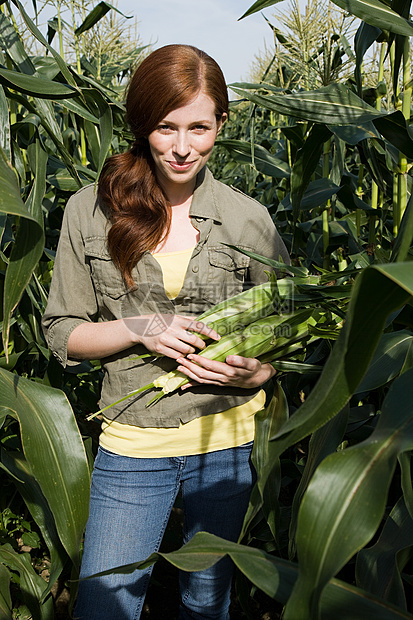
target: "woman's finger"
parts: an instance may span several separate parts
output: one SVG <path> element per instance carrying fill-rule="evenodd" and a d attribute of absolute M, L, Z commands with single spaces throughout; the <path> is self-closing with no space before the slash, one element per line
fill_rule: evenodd
<path fill-rule="evenodd" d="M 214 360 L 210 360 L 202 356 L 194 353 L 188 355 L 188 359 L 195 362 L 206 369 L 229 376 L 233 376 L 239 374 L 243 376 L 248 375 L 256 370 L 261 365 L 259 361 L 253 358 L 247 358 L 239 356 L 227 356 L 225 363 Z M 227 362 L 232 358 L 233 362 Z"/>
<path fill-rule="evenodd" d="M 198 383 L 204 383 L 218 385 L 223 385 L 227 383 L 227 377 L 223 375 L 209 371 L 201 367 L 196 364 L 186 362 L 180 365 L 176 368 L 190 379 Z"/>
<path fill-rule="evenodd" d="M 247 379 L 252 375 L 251 371 L 245 368 L 236 368 L 229 365 L 224 362 L 220 362 L 215 360 L 210 360 L 199 355 L 191 354 L 186 358 L 178 358 L 177 361 L 182 367 L 185 374 L 191 373 L 191 378 L 195 378 L 199 381 L 210 382 L 221 384 L 227 383 L 230 381 L 236 382 L 241 379 L 243 380 Z"/>
<path fill-rule="evenodd" d="M 187 330 L 193 332 L 204 335 L 214 340 L 220 340 L 221 336 L 217 332 L 201 321 L 199 321 L 186 317 L 189 322 L 186 327 Z"/>
<path fill-rule="evenodd" d="M 257 369 L 261 367 L 261 363 L 256 358 L 252 358 L 235 355 L 228 355 L 225 362 L 233 367 L 241 368 L 253 372 L 257 370 Z"/>

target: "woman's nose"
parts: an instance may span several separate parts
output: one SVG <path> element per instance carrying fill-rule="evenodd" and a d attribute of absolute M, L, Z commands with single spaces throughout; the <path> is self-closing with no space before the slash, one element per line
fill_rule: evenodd
<path fill-rule="evenodd" d="M 181 157 L 185 157 L 189 154 L 191 149 L 189 137 L 185 132 L 177 132 L 176 137 L 174 148 L 174 152 Z"/>

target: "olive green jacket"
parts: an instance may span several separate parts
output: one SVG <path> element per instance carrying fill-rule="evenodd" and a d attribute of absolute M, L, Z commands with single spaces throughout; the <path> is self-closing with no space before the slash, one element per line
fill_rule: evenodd
<path fill-rule="evenodd" d="M 242 291 L 245 285 L 258 284 L 267 280 L 266 266 L 222 244 L 229 243 L 289 263 L 288 253 L 265 207 L 247 196 L 215 180 L 208 169 L 204 168 L 199 174 L 190 210 L 193 225 L 199 230 L 200 238 L 192 254 L 181 291 L 173 301 L 166 296 L 161 267 L 148 251 L 144 254 L 132 272 L 137 289 L 128 290 L 119 271 L 111 260 L 106 243 L 107 230 L 110 224 L 96 196 L 92 185 L 84 187 L 69 199 L 65 211 L 47 308 L 43 320 L 43 329 L 51 351 L 64 367 L 80 363 L 67 356 L 67 344 L 70 333 L 81 323 L 91 321 L 106 321 L 140 315 L 154 315 L 146 328 L 154 333 L 163 328 L 162 314 L 198 315 L 224 299 Z M 250 400 L 257 390 L 209 386 L 199 386 L 168 395 L 150 408 L 144 408 L 155 392 L 129 399 L 105 412 L 107 417 L 123 423 L 146 427 L 175 427 L 202 415 L 220 412 Z M 138 345 L 101 360 L 104 374 L 100 404 L 102 408 L 176 367 L 175 361 L 165 357 L 156 361 L 135 358 L 147 352 L 143 345 Z"/>

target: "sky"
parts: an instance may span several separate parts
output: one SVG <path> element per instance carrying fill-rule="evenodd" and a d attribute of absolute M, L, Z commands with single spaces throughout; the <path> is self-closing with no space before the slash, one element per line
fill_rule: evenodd
<path fill-rule="evenodd" d="M 261 14 L 257 13 L 237 22 L 239 17 L 253 4 L 255 0 L 118 0 L 117 7 L 123 14 L 137 16 L 138 27 L 143 43 L 153 43 L 155 48 L 172 43 L 185 43 L 194 45 L 202 49 L 214 58 L 223 70 L 227 83 L 239 81 L 248 77 L 248 71 L 256 53 L 264 49 L 265 43 L 271 46 L 272 38 L 271 30 Z M 270 19 L 275 7 L 271 7 L 262 12 Z M 277 5 L 285 8 L 287 0 Z"/>

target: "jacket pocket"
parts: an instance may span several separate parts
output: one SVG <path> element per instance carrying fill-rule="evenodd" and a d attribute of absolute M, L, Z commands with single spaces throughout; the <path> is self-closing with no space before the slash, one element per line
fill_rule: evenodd
<path fill-rule="evenodd" d="M 97 291 L 114 299 L 117 299 L 127 293 L 127 288 L 120 272 L 113 262 L 107 248 L 105 237 L 90 237 L 85 239 L 85 252 L 86 260 L 90 265 L 92 280 Z"/>
<path fill-rule="evenodd" d="M 208 259 L 209 263 L 208 272 L 208 280 L 205 284 L 206 297 L 211 303 L 215 304 L 236 294 L 242 292 L 244 282 L 247 276 L 250 258 L 230 248 L 220 246 L 216 247 L 208 247 Z"/>

